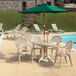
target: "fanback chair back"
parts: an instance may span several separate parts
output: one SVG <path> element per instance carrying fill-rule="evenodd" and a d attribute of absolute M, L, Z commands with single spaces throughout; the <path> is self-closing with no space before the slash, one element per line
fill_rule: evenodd
<path fill-rule="evenodd" d="M 27 47 L 28 43 L 27 40 L 21 37 L 16 41 L 16 45 L 19 50 Z"/>
<path fill-rule="evenodd" d="M 20 31 L 23 35 L 28 29 L 27 27 L 23 27 Z"/>
<path fill-rule="evenodd" d="M 65 47 L 66 47 L 66 50 L 70 51 L 72 49 L 73 43 L 71 39 L 70 41 L 68 41 Z"/>
<path fill-rule="evenodd" d="M 39 24 L 34 24 L 34 26 L 36 30 L 36 31 L 40 31 L 40 29 L 38 25 Z"/>
<path fill-rule="evenodd" d="M 22 24 L 18 24 L 15 29 L 15 30 L 19 30 L 19 29 L 21 25 Z"/>
<path fill-rule="evenodd" d="M 33 36 L 31 39 L 32 43 L 34 41 L 42 41 L 41 38 L 42 37 L 37 36 Z"/>
<path fill-rule="evenodd" d="M 56 25 L 57 24 L 52 24 L 52 27 L 54 31 L 58 31 L 58 29 Z"/>
<path fill-rule="evenodd" d="M 59 36 L 56 36 L 52 37 L 51 41 L 53 41 L 57 42 L 57 44 L 61 43 L 62 42 L 62 38 Z"/>

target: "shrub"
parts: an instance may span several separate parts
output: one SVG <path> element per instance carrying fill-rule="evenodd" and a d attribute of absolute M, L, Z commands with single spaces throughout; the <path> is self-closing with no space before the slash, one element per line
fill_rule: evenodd
<path fill-rule="evenodd" d="M 56 2 L 56 5 L 59 7 L 64 7 L 64 3 L 59 0 Z"/>

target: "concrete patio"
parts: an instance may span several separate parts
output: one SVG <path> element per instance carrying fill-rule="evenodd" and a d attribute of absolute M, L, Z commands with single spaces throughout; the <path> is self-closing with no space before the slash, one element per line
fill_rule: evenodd
<path fill-rule="evenodd" d="M 37 55 L 34 59 L 34 61 L 32 64 L 31 61 L 30 55 L 24 56 L 22 56 L 21 62 L 22 60 L 21 64 L 18 64 L 17 55 L 16 57 L 17 49 L 15 44 L 15 40 L 12 40 L 4 39 L 3 38 L 1 47 L 0 52 L 0 76 L 76 76 L 76 52 L 71 52 L 72 62 L 73 62 L 73 66 L 71 68 L 69 61 L 68 61 L 67 65 L 66 63 L 64 59 L 64 57 L 61 65 L 61 68 L 58 68 L 58 63 L 59 63 L 57 60 L 56 64 L 48 62 L 41 62 L 39 63 L 37 62 L 39 58 L 39 52 L 37 49 L 36 54 Z M 51 53 L 50 55 L 54 61 L 54 56 L 55 55 L 51 56 Z"/>

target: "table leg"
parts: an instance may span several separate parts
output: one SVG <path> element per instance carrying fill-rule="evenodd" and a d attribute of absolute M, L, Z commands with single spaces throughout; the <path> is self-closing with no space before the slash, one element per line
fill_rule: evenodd
<path fill-rule="evenodd" d="M 33 52 L 33 56 L 35 56 L 35 48 L 34 50 L 35 45 L 33 43 L 32 50 Z"/>
<path fill-rule="evenodd" d="M 48 46 L 46 49 L 46 56 L 50 62 L 54 62 L 50 56 L 49 57 Z"/>
<path fill-rule="evenodd" d="M 43 60 L 44 56 L 44 47 L 41 47 L 41 57 L 38 62 L 41 62 Z"/>
<path fill-rule="evenodd" d="M 54 63 L 54 62 L 50 56 L 48 56 L 48 59 L 49 61 Z"/>
<path fill-rule="evenodd" d="M 50 56 L 49 57 L 48 48 L 49 47 L 45 46 L 45 50 L 46 52 L 44 54 L 44 47 L 41 48 L 41 57 L 38 62 L 41 62 L 43 60 L 49 60 L 50 62 L 54 62 Z"/>

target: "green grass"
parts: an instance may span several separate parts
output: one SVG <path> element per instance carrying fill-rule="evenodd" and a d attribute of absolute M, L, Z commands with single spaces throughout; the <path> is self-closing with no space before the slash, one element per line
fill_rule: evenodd
<path fill-rule="evenodd" d="M 68 13 L 46 13 L 45 18 L 45 20 L 46 30 L 51 29 L 52 29 L 51 25 L 52 23 L 56 23 L 58 27 L 58 28 L 62 29 L 66 31 L 67 31 L 71 32 L 70 31 L 74 32 L 75 31 L 76 33 L 76 12 L 70 12 Z M 8 12 L 0 12 L 0 23 L 3 23 L 3 28 L 4 30 L 8 30 L 16 27 L 17 24 L 20 23 L 22 24 L 22 21 L 21 23 L 22 19 L 23 18 L 26 22 L 26 16 L 25 18 L 26 14 L 24 15 L 17 12 L 12 12 L 6 11 Z M 36 18 L 35 22 L 33 23 L 38 23 L 41 30 L 42 28 L 43 30 L 43 14 L 39 14 L 41 15 L 37 15 Z M 28 30 L 31 31 L 35 30 L 33 26 Z"/>
<path fill-rule="evenodd" d="M 18 23 L 22 23 L 21 22 L 22 15 L 20 13 L 16 12 L 7 12 L 9 11 L 6 12 L 0 11 L 0 23 L 3 23 L 3 29 L 6 30 L 12 29 L 15 28 Z"/>
<path fill-rule="evenodd" d="M 46 13 L 45 20 L 46 30 L 51 29 L 52 29 L 51 25 L 52 23 L 56 23 L 58 27 L 59 28 L 64 30 L 67 31 L 71 32 L 72 30 L 72 32 L 76 31 L 76 12 L 71 12 L 67 13 Z M 40 29 L 43 29 L 43 14 L 40 14 L 40 15 L 36 17 L 36 21 L 34 22 L 37 22 L 39 25 Z M 32 26 L 29 31 L 35 30 L 34 29 L 34 27 Z"/>

